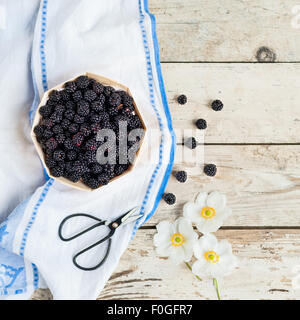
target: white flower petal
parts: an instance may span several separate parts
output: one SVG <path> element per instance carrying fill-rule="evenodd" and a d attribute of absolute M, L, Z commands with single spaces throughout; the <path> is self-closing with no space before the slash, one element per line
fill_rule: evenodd
<path fill-rule="evenodd" d="M 167 234 L 171 237 L 173 233 L 173 227 L 171 223 L 167 221 L 161 221 L 156 227 L 159 234 L 161 233 L 163 234 Z"/>
<path fill-rule="evenodd" d="M 171 243 L 171 237 L 170 239 L 169 235 L 164 234 L 160 233 L 156 233 L 158 234 L 155 234 L 153 239 L 154 245 L 158 247 L 159 246 L 163 246 L 170 245 Z"/>
<path fill-rule="evenodd" d="M 183 213 L 184 217 L 188 219 L 193 222 L 200 222 L 202 219 L 200 213 L 202 208 L 203 207 L 198 204 L 192 203 L 193 202 L 189 202 L 185 204 L 183 208 Z"/>
<path fill-rule="evenodd" d="M 222 225 L 223 221 L 219 219 L 213 219 L 205 221 L 201 224 L 197 223 L 196 226 L 199 232 L 204 233 L 202 234 L 207 234 L 212 232 L 216 232 Z"/>
<path fill-rule="evenodd" d="M 225 208 L 226 204 L 226 197 L 225 195 L 220 193 L 216 191 L 215 192 L 211 192 L 208 196 L 206 201 L 207 205 L 208 206 L 214 208 L 217 212 L 218 210 L 222 210 Z"/>
<path fill-rule="evenodd" d="M 171 249 L 171 245 L 169 246 L 161 246 L 156 248 L 156 251 L 159 256 L 165 257 L 169 257 L 170 255 Z"/>
<path fill-rule="evenodd" d="M 188 220 L 183 218 L 181 218 L 178 224 L 178 232 L 183 235 L 185 239 L 192 239 L 196 237 L 194 236 L 197 236 L 193 229 L 192 223 Z"/>
<path fill-rule="evenodd" d="M 220 256 L 224 255 L 228 255 L 232 254 L 232 247 L 230 243 L 226 240 L 222 240 L 217 244 L 216 249 L 217 251 Z"/>
<path fill-rule="evenodd" d="M 202 207 L 204 207 L 206 203 L 207 196 L 208 196 L 207 192 L 203 192 L 199 193 L 195 201 L 195 203 Z"/>
<path fill-rule="evenodd" d="M 173 263 L 177 265 L 184 261 L 185 259 L 185 253 L 183 247 L 180 246 L 178 247 L 171 246 L 173 247 L 170 250 L 170 257 Z"/>

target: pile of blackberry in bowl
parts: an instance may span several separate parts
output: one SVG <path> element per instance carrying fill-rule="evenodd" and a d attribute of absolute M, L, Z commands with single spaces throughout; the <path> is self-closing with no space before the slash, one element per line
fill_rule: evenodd
<path fill-rule="evenodd" d="M 129 89 L 109 79 L 87 73 L 46 92 L 36 113 L 32 133 L 33 141 L 49 176 L 53 177 L 68 185 L 84 190 L 90 190 L 97 189 L 131 170 L 141 145 L 145 127 Z"/>

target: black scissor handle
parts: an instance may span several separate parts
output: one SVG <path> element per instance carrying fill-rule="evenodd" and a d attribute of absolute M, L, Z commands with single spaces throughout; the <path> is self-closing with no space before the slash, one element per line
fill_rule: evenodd
<path fill-rule="evenodd" d="M 72 214 L 63 219 L 59 226 L 58 233 L 60 239 L 64 241 L 70 241 L 86 233 L 99 226 L 104 225 L 106 221 L 100 219 L 94 216 L 88 214 L 80 213 L 75 213 L 77 214 Z M 63 227 L 66 222 L 75 217 L 87 217 L 99 222 L 92 226 L 80 232 L 69 238 L 63 237 L 62 232 Z"/>

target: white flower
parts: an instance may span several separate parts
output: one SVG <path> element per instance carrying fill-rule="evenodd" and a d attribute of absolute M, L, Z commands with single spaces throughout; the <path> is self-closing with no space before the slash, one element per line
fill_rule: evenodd
<path fill-rule="evenodd" d="M 183 262 L 188 262 L 192 258 L 193 252 L 193 247 L 198 237 L 197 233 L 193 229 L 191 222 L 189 220 L 182 218 L 178 218 L 174 224 L 167 221 L 163 221 L 159 223 L 156 227 L 158 232 L 154 237 L 154 244 L 157 248 L 156 249 L 158 255 L 163 256 L 170 257 L 172 261 L 176 264 Z"/>
<path fill-rule="evenodd" d="M 193 264 L 192 268 L 192 272 L 196 275 L 200 277 L 209 277 L 213 278 L 222 277 L 232 272 L 236 267 L 238 262 L 236 257 L 232 253 L 232 248 L 230 243 L 226 240 L 221 240 L 219 243 L 215 236 L 211 234 L 208 234 L 203 236 L 198 240 L 194 246 L 194 255 L 198 260 Z"/>
<path fill-rule="evenodd" d="M 197 228 L 200 232 L 204 234 L 217 231 L 223 223 L 226 218 L 231 215 L 232 212 L 230 208 L 226 207 L 226 196 L 218 192 L 213 192 L 209 194 L 203 192 L 198 195 L 195 202 L 189 202 L 184 205 L 183 210 L 183 216 L 195 223 Z"/>

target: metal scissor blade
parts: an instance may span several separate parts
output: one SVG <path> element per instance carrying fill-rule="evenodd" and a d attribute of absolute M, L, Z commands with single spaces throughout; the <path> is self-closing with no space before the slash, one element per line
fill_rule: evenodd
<path fill-rule="evenodd" d="M 126 224 L 134 221 L 137 220 L 143 216 L 142 214 L 138 215 L 133 215 L 136 213 L 141 209 L 138 207 L 136 207 L 134 208 L 127 213 L 121 218 L 121 222 L 122 224 Z"/>

